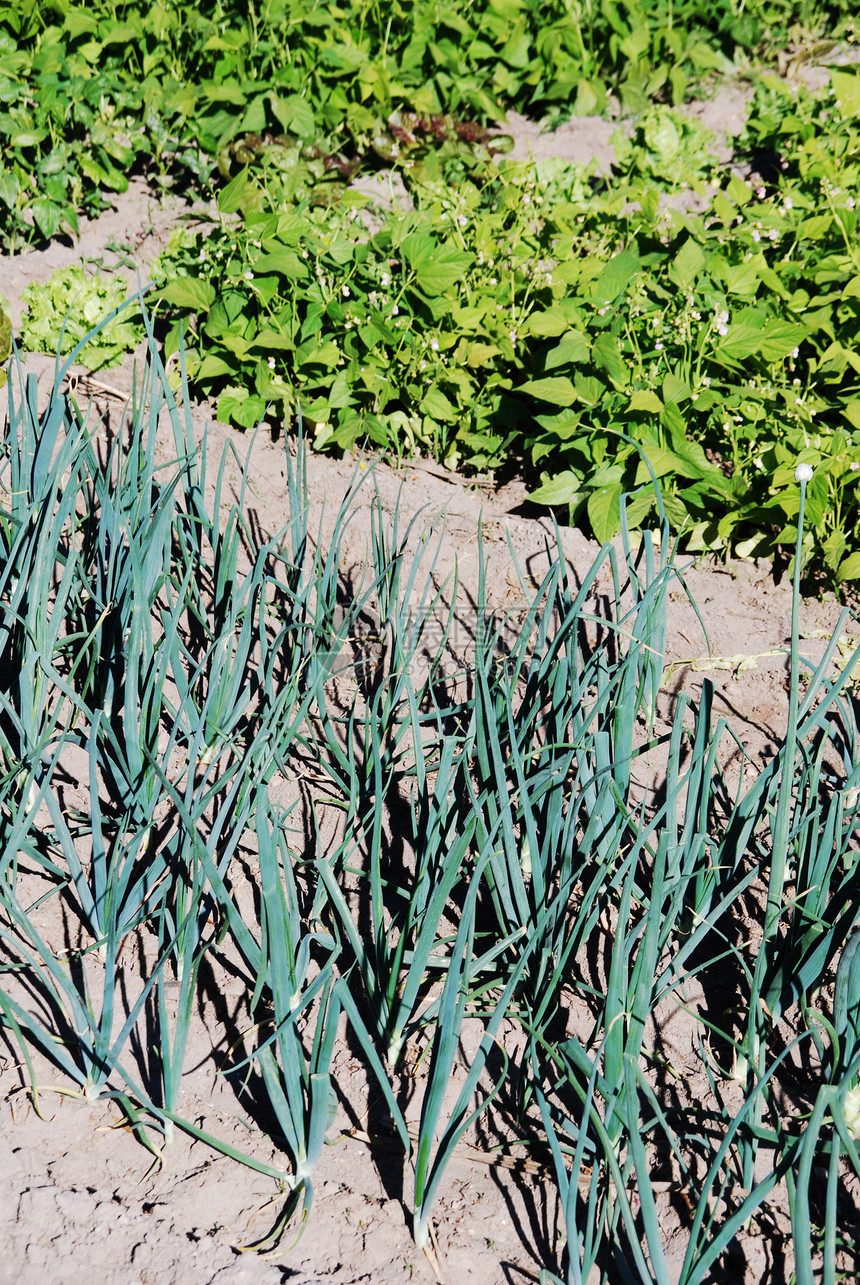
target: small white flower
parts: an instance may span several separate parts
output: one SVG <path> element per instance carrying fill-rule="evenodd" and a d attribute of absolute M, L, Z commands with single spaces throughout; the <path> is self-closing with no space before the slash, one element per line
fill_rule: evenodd
<path fill-rule="evenodd" d="M 458 219 L 459 227 L 466 227 L 468 222 L 468 218 L 465 214 L 461 214 Z"/>
<path fill-rule="evenodd" d="M 380 283 L 383 287 L 387 287 L 390 281 L 390 275 L 386 272 L 382 272 L 380 279 Z"/>
<path fill-rule="evenodd" d="M 269 369 L 274 370 L 276 365 L 274 357 L 270 356 L 267 360 L 267 362 Z"/>
<path fill-rule="evenodd" d="M 813 468 L 807 463 L 800 463 L 795 470 L 795 479 L 799 484 L 803 483 L 807 483 L 813 479 Z M 860 1105 L 860 1099 L 858 1099 L 858 1105 Z"/>
<path fill-rule="evenodd" d="M 791 210 L 793 207 L 793 202 L 790 197 L 786 196 L 784 199 L 784 208 L 787 210 Z"/>
<path fill-rule="evenodd" d="M 766 234 L 769 240 L 774 241 L 778 238 L 778 232 L 774 227 L 768 230 Z"/>
<path fill-rule="evenodd" d="M 760 237 L 760 233 L 757 229 L 753 229 L 751 233 L 751 237 L 754 242 L 759 242 L 761 238 Z"/>
<path fill-rule="evenodd" d="M 343 297 L 347 299 L 350 295 L 350 289 L 348 285 L 343 285 L 341 291 Z"/>
<path fill-rule="evenodd" d="M 846 205 L 848 209 L 853 210 L 856 204 L 854 196 L 849 196 L 846 201 Z"/>
<path fill-rule="evenodd" d="M 658 341 L 655 342 L 655 349 L 658 350 L 662 350 L 663 346 L 662 342 L 658 340 Z"/>
<path fill-rule="evenodd" d="M 439 344 L 438 339 L 434 338 L 430 342 L 430 348 L 434 351 L 439 351 Z"/>
<path fill-rule="evenodd" d="M 397 316 L 399 313 L 399 306 L 395 303 L 392 307 L 392 315 Z"/>
<path fill-rule="evenodd" d="M 766 194 L 764 186 L 759 186 L 756 190 L 756 196 L 760 199 L 764 199 Z"/>
<path fill-rule="evenodd" d="M 253 272 L 250 270 L 246 270 L 244 274 L 244 278 L 249 281 L 253 281 Z"/>

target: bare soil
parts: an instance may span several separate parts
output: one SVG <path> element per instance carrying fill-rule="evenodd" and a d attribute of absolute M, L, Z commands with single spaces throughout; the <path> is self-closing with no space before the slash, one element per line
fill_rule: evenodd
<path fill-rule="evenodd" d="M 44 1088 L 36 1105 L 22 1089 L 27 1080 L 14 1045 L 0 1040 L 0 1278 L 21 1285 L 63 1285 L 76 1280 L 98 1280 L 100 1285 L 249 1284 L 256 1282 L 330 1283 L 433 1281 L 432 1268 L 412 1243 L 404 1198 L 404 1166 L 360 1062 L 344 1039 L 334 1059 L 341 1106 L 316 1173 L 314 1214 L 301 1241 L 273 1262 L 244 1251 L 274 1223 L 283 1198 L 273 1182 L 179 1134 L 159 1167 L 109 1105 L 93 1106 L 66 1096 L 47 1064 L 37 1064 Z M 786 715 L 791 586 L 766 563 L 708 560 L 688 567 L 670 594 L 666 684 L 659 715 L 668 728 L 679 691 L 697 691 L 704 676 L 716 685 L 716 711 L 730 722 L 747 755 L 750 776 L 778 745 Z M 525 606 L 524 588 L 539 582 L 553 525 L 529 509 L 523 484 L 462 477 L 421 461 L 395 467 L 376 459 L 371 483 L 362 489 L 344 550 L 345 568 L 358 575 L 368 558 L 370 501 L 374 485 L 389 513 L 399 501 L 403 518 L 437 523 L 442 539 L 438 576 L 459 569 L 458 611 L 465 630 L 477 588 L 480 534 L 484 543 L 493 607 L 515 613 Z M 509 1168 L 486 1150 L 464 1148 L 449 1168 L 433 1222 L 447 1282 L 533 1282 L 543 1265 L 557 1268 L 561 1231 L 554 1186 L 539 1162 Z M 184 208 L 174 197 L 162 203 L 137 180 L 111 211 L 83 227 L 78 240 L 4 260 L 1 279 L 15 328 L 21 323 L 21 289 L 70 263 L 117 265 L 116 244 L 132 254 L 143 274 Z M 219 1071 L 227 1052 L 230 1025 L 214 1003 L 202 1006 L 188 1050 L 183 1114 L 269 1163 L 282 1163 L 272 1142 Z M 242 435 L 212 421 L 211 408 L 200 404 L 191 408 L 198 438 L 208 423 L 211 454 L 231 441 L 242 459 L 249 453 L 249 506 L 261 530 L 278 531 L 287 513 L 285 441 Z M 610 127 L 602 120 L 572 122 L 550 136 L 528 121 L 514 120 L 517 157 L 552 155 L 606 163 Z M 312 526 L 327 540 L 339 502 L 361 461 L 311 456 L 307 467 Z M 132 361 L 77 389 L 116 418 L 131 390 Z M 803 602 L 802 623 L 813 658 L 836 625 L 840 606 L 829 596 Z M 698 116 L 712 128 L 737 132 L 743 119 L 743 92 L 730 88 L 719 101 L 698 107 Z M 753 1232 L 746 1240 L 737 1280 L 777 1279 L 765 1242 Z M 564 529 L 561 541 L 571 577 L 583 577 L 598 549 L 578 530 Z M 689 1019 L 678 1009 L 667 1018 L 664 1036 L 679 1060 L 696 1061 Z M 24 356 L 44 391 L 53 377 L 53 359 Z M 227 1011 L 238 1001 L 226 976 L 208 979 Z M 726 739 L 722 763 L 729 773 L 741 771 L 740 751 Z M 228 476 L 235 495 L 241 479 L 238 464 Z M 598 585 L 598 598 L 612 587 L 606 577 Z M 706 637 L 686 591 L 702 613 Z"/>

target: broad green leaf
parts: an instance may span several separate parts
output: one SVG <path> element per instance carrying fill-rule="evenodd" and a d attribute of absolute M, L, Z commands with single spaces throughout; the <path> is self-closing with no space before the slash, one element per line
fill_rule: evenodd
<path fill-rule="evenodd" d="M 626 501 L 625 510 L 628 527 L 633 530 L 639 528 L 643 520 L 653 509 L 656 503 L 655 491 L 653 486 L 646 486 L 640 492 L 629 497 Z"/>
<path fill-rule="evenodd" d="M 638 248 L 634 243 L 611 259 L 600 275 L 592 284 L 590 292 L 593 299 L 602 303 L 611 303 L 631 285 L 640 268 Z"/>
<path fill-rule="evenodd" d="M 47 137 L 47 130 L 43 129 L 35 129 L 33 130 L 20 130 L 15 132 L 12 137 L 12 141 L 15 147 L 22 148 L 35 147 Z"/>
<path fill-rule="evenodd" d="M 535 416 L 536 422 L 550 434 L 563 440 L 568 440 L 579 427 L 582 417 L 581 412 L 568 409 L 564 409 L 554 413 Z M 554 444 L 547 446 L 547 450 L 555 448 Z"/>
<path fill-rule="evenodd" d="M 766 362 L 776 362 L 788 356 L 808 335 L 808 327 L 798 324 L 773 319 L 762 326 L 741 319 L 729 326 L 727 335 L 722 339 L 717 349 L 717 356 L 737 361 L 759 353 Z"/>
<path fill-rule="evenodd" d="M 623 390 L 628 386 L 630 373 L 626 363 L 621 356 L 616 338 L 612 335 L 605 332 L 597 337 L 592 347 L 592 357 L 596 365 L 604 369 L 615 387 Z"/>
<path fill-rule="evenodd" d="M 306 263 L 292 250 L 287 248 L 283 248 L 262 255 L 253 262 L 253 272 L 264 275 L 268 273 L 275 273 L 292 281 L 301 281 L 306 279 L 310 273 Z"/>
<path fill-rule="evenodd" d="M 97 32 L 99 24 L 97 18 L 84 10 L 70 9 L 64 15 L 63 28 L 75 39 L 82 35 Z"/>
<path fill-rule="evenodd" d="M 734 360 L 742 360 L 754 354 L 758 351 L 762 336 L 761 327 L 745 323 L 734 323 L 728 327 L 727 334 L 722 339 L 717 349 L 717 355 Z"/>
<path fill-rule="evenodd" d="M 741 207 L 749 203 L 752 196 L 752 187 L 736 174 L 732 174 L 726 189 L 727 193 L 731 200 Z"/>
<path fill-rule="evenodd" d="M 575 392 L 577 397 L 588 406 L 593 406 L 598 404 L 606 394 L 606 386 L 599 380 L 592 376 L 583 376 L 577 378 L 575 382 Z"/>
<path fill-rule="evenodd" d="M 226 331 L 221 334 L 220 340 L 221 344 L 241 360 L 247 356 L 250 346 L 243 336 L 234 332 Z"/>
<path fill-rule="evenodd" d="M 215 288 L 210 282 L 191 277 L 175 278 L 159 290 L 158 297 L 175 307 L 188 308 L 196 312 L 207 312 L 215 300 Z"/>
<path fill-rule="evenodd" d="M 102 168 L 92 156 L 82 154 L 78 159 L 78 164 L 81 172 L 95 184 L 101 184 L 105 181 L 107 176 Z"/>
<path fill-rule="evenodd" d="M 448 422 L 454 422 L 459 416 L 460 412 L 438 388 L 432 385 L 420 403 L 420 410 L 432 419 Z"/>
<path fill-rule="evenodd" d="M 860 354 L 844 347 L 837 343 L 832 343 L 821 356 L 817 364 L 818 373 L 835 372 L 841 377 L 845 372 L 846 367 L 850 365 L 856 372 L 860 374 Z"/>
<path fill-rule="evenodd" d="M 648 444 L 641 447 L 648 463 L 641 459 L 636 471 L 635 482 L 636 486 L 651 479 L 652 470 L 658 478 L 671 473 L 678 473 L 685 475 L 683 463 L 677 455 L 656 445 Z"/>
<path fill-rule="evenodd" d="M 229 51 L 235 51 L 247 44 L 249 37 L 246 31 L 239 29 L 229 29 L 220 35 L 214 35 L 208 38 L 204 46 L 204 50 Z"/>
<path fill-rule="evenodd" d="M 578 330 L 569 330 L 564 335 L 560 342 L 547 353 L 545 360 L 545 369 L 550 370 L 562 365 L 583 363 L 588 361 L 591 352 L 588 338 Z"/>
<path fill-rule="evenodd" d="M 227 185 L 218 195 L 217 202 L 219 212 L 223 214 L 230 214 L 238 212 L 242 207 L 244 194 L 248 184 L 248 168 L 244 167 Z"/>
<path fill-rule="evenodd" d="M 587 505 L 588 516 L 596 539 L 601 543 L 608 541 L 618 532 L 620 525 L 620 499 L 623 487 L 621 483 L 616 483 L 593 492 L 589 497 Z"/>
<path fill-rule="evenodd" d="M 294 348 L 294 343 L 286 334 L 271 327 L 264 327 L 250 344 L 250 348 L 261 348 L 267 350 L 289 351 Z"/>
<path fill-rule="evenodd" d="M 31 207 L 35 221 L 40 231 L 47 240 L 55 236 L 61 225 L 63 214 L 62 210 L 52 202 L 43 198 L 38 198 L 32 202 Z"/>
<path fill-rule="evenodd" d="M 564 333 L 569 328 L 569 322 L 563 311 L 557 307 L 552 307 L 544 311 L 532 313 L 527 320 L 523 328 L 523 333 L 541 337 L 556 337 Z"/>
<path fill-rule="evenodd" d="M 209 353 L 203 359 L 195 375 L 195 379 L 199 381 L 209 380 L 234 374 L 234 368 L 217 355 Z"/>
<path fill-rule="evenodd" d="M 499 354 L 500 350 L 496 345 L 478 342 L 474 342 L 469 345 L 466 358 L 467 364 L 472 368 L 476 368 L 486 364 Z"/>
<path fill-rule="evenodd" d="M 646 444 L 641 448 L 658 479 L 669 474 L 691 480 L 697 480 L 703 478 L 703 470 L 699 463 L 688 457 L 687 453 L 668 450 L 656 445 Z M 651 475 L 644 461 L 640 460 L 635 479 L 637 485 L 650 480 Z"/>
<path fill-rule="evenodd" d="M 7 207 L 12 208 L 15 206 L 19 191 L 19 185 L 18 180 L 13 171 L 8 170 L 0 172 L 0 199 Z"/>
<path fill-rule="evenodd" d="M 217 418 L 224 423 L 234 423 L 246 429 L 255 428 L 262 418 L 266 407 L 263 398 L 255 394 L 249 394 L 246 389 L 228 388 L 218 400 L 216 408 Z"/>
<path fill-rule="evenodd" d="M 851 423 L 854 428 L 860 430 L 860 399 L 853 399 L 846 403 L 842 411 L 842 415 Z"/>
<path fill-rule="evenodd" d="M 830 68 L 830 86 L 839 106 L 842 117 L 847 118 L 860 114 L 860 76 Z"/>
<path fill-rule="evenodd" d="M 465 331 L 472 331 L 481 326 L 488 310 L 488 306 L 479 304 L 474 306 L 460 306 L 453 304 L 450 311 L 450 315 L 460 330 Z"/>
<path fill-rule="evenodd" d="M 705 253 L 697 242 L 690 238 L 684 244 L 678 252 L 669 270 L 669 278 L 684 288 L 691 287 L 704 268 L 706 261 Z"/>
<path fill-rule="evenodd" d="M 448 244 L 440 244 L 430 234 L 412 233 L 405 238 L 401 247 L 406 260 L 415 275 L 418 286 L 427 294 L 433 296 L 447 292 L 461 279 L 473 260 L 473 256 Z"/>
<path fill-rule="evenodd" d="M 665 376 L 662 382 L 661 389 L 664 402 L 674 402 L 679 404 L 683 401 L 688 400 L 691 395 L 691 390 L 688 384 L 678 376 L 670 371 Z"/>
<path fill-rule="evenodd" d="M 577 399 L 578 393 L 569 378 L 558 376 L 527 381 L 517 389 L 518 392 L 525 393 L 544 401 L 563 407 L 570 407 Z"/>
<path fill-rule="evenodd" d="M 663 160 L 671 159 L 679 153 L 681 145 L 681 138 L 678 128 L 667 111 L 658 109 L 656 113 L 648 115 L 645 126 L 645 141 L 648 147 L 657 154 Z M 639 31 L 646 42 L 649 38 L 647 31 Z"/>
<path fill-rule="evenodd" d="M 837 577 L 840 581 L 860 579 L 860 552 L 854 552 L 846 557 L 839 566 Z"/>
<path fill-rule="evenodd" d="M 798 230 L 799 237 L 811 240 L 818 240 L 824 237 L 833 224 L 833 217 L 828 213 L 811 216 L 804 219 Z"/>
<path fill-rule="evenodd" d="M 673 401 L 666 401 L 660 414 L 661 423 L 669 430 L 675 440 L 679 442 L 684 440 L 686 432 L 686 420 L 677 403 Z"/>
<path fill-rule="evenodd" d="M 663 408 L 663 404 L 659 397 L 652 391 L 646 390 L 637 390 L 633 395 L 627 408 L 631 411 L 645 411 L 659 414 Z"/>
<path fill-rule="evenodd" d="M 767 323 L 763 331 L 762 342 L 759 351 L 766 362 L 775 362 L 781 360 L 793 352 L 806 337 L 809 329 L 804 325 L 775 320 Z"/>
<path fill-rule="evenodd" d="M 320 346 L 314 349 L 301 359 L 299 364 L 303 367 L 312 364 L 320 365 L 332 368 L 336 367 L 341 357 L 341 352 L 335 341 L 329 340 Z"/>
<path fill-rule="evenodd" d="M 724 264 L 723 273 L 728 293 L 744 296 L 751 296 L 755 294 L 760 282 L 760 275 L 759 266 L 754 258 L 738 265 Z"/>
<path fill-rule="evenodd" d="M 670 494 L 663 494 L 662 499 L 664 511 L 670 523 L 676 530 L 684 526 L 688 519 L 689 512 L 681 496 Z"/>
<path fill-rule="evenodd" d="M 571 471 L 566 471 L 548 480 L 529 494 L 529 499 L 536 503 L 551 505 L 570 504 L 578 497 L 581 484 L 580 479 Z"/>
<path fill-rule="evenodd" d="M 268 96 L 263 94 L 259 94 L 251 99 L 242 117 L 239 128 L 241 133 L 255 133 L 262 134 L 266 131 L 267 123 L 266 101 Z"/>

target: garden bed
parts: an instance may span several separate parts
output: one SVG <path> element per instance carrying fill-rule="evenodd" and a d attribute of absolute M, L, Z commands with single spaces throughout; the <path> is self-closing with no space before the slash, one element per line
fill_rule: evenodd
<path fill-rule="evenodd" d="M 609 1280 L 828 1280 L 858 1271 L 857 1092 L 860 990 L 845 947 L 857 916 L 857 728 L 852 666 L 860 625 L 828 591 L 800 598 L 784 540 L 772 560 L 676 550 L 668 525 L 599 544 L 575 524 L 556 527 L 524 479 L 348 447 L 342 459 L 306 451 L 293 430 L 231 428 L 177 376 L 175 412 L 157 346 L 146 341 L 117 368 L 93 373 L 29 353 L 9 373 L 15 410 L 7 461 L 3 736 L 4 987 L 2 1280 L 66 1282 L 90 1272 L 110 1281 L 490 1281 L 573 1280 L 568 1241 Z M 81 261 L 144 276 L 187 209 L 137 182 L 75 240 L 7 259 L 3 283 L 17 332 L 23 287 Z M 606 141 L 605 123 L 574 122 L 555 136 L 514 125 L 514 149 L 587 162 Z M 25 411 L 21 373 L 37 375 L 40 427 Z M 780 492 L 798 498 L 793 459 Z M 437 1151 L 452 1109 L 451 1155 Z"/>

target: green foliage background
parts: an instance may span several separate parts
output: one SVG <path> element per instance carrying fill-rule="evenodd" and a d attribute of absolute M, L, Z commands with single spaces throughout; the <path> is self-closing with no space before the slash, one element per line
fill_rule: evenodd
<path fill-rule="evenodd" d="M 827 52 L 818 35 L 854 37 L 852 5 L 581 3 L 498 0 L 474 5 L 277 1 L 262 5 L 0 6 L 0 233 L 9 247 L 75 230 L 80 212 L 93 214 L 138 171 L 155 184 L 218 194 L 219 227 L 176 237 L 155 274 L 167 356 L 181 346 L 194 387 L 216 396 L 219 416 L 241 427 L 301 409 L 318 448 L 348 448 L 363 440 L 398 454 L 423 451 L 456 468 L 520 468 L 536 502 L 556 506 L 606 540 L 619 528 L 622 495 L 643 487 L 627 507 L 633 525 L 653 520 L 652 475 L 660 479 L 666 516 L 692 547 L 767 553 L 793 549 L 797 501 L 792 478 L 798 457 L 813 465 L 804 557 L 833 582 L 860 574 L 855 515 L 860 401 L 855 340 L 860 262 L 852 193 L 856 189 L 860 80 L 835 70 L 830 92 L 813 96 L 760 69 L 782 47 Z M 610 178 L 559 162 L 516 166 L 504 160 L 505 139 L 486 131 L 512 107 L 547 119 L 605 109 L 610 92 L 639 120 L 631 138 L 619 136 Z M 750 73 L 758 86 L 736 159 L 753 178 L 715 164 L 708 136 L 675 109 L 708 74 Z M 410 209 L 372 213 L 349 183 L 360 171 L 390 170 L 409 193 Z M 46 327 L 56 291 L 31 297 L 30 335 Z"/>

